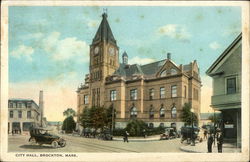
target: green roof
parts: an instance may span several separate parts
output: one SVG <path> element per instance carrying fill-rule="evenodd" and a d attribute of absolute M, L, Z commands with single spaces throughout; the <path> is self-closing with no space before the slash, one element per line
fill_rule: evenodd
<path fill-rule="evenodd" d="M 95 43 L 100 41 L 104 41 L 104 40 L 108 42 L 112 42 L 112 43 L 116 44 L 116 41 L 114 37 L 108 22 L 107 19 L 107 14 L 105 13 L 104 12 L 102 16 L 103 18 L 99 27 L 94 38 L 92 43 Z"/>

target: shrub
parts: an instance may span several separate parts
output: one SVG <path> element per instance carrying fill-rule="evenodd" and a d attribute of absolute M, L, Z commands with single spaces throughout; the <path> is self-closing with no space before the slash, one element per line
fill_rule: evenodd
<path fill-rule="evenodd" d="M 127 130 L 131 137 L 132 136 L 143 136 L 143 130 L 145 129 L 147 132 L 147 124 L 141 120 L 131 120 L 127 125 L 125 129 L 126 130 Z"/>

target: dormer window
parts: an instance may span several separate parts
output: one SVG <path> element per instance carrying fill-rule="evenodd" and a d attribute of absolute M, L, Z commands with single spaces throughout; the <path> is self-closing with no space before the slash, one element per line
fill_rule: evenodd
<path fill-rule="evenodd" d="M 177 74 L 177 70 L 173 68 L 170 70 L 171 74 L 172 75 L 173 75 Z"/>
<path fill-rule="evenodd" d="M 165 70 L 160 73 L 160 77 L 163 77 L 167 75 L 167 71 Z"/>

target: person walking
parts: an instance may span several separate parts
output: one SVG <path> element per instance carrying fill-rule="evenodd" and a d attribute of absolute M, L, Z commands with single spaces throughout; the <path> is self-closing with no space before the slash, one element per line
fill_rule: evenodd
<path fill-rule="evenodd" d="M 144 130 L 143 128 L 143 135 L 145 139 L 147 137 L 146 132 L 145 128 Z"/>
<path fill-rule="evenodd" d="M 222 153 L 222 147 L 223 141 L 223 137 L 221 132 L 218 132 L 217 141 L 218 153 Z"/>
<path fill-rule="evenodd" d="M 124 137 L 123 139 L 125 140 L 123 141 L 128 143 L 129 141 L 128 142 L 128 137 L 129 133 L 126 131 L 125 130 Z"/>
<path fill-rule="evenodd" d="M 206 128 L 205 130 L 204 128 L 204 140 L 207 139 L 207 133 L 208 133 Z"/>
<path fill-rule="evenodd" d="M 211 133 L 209 133 L 208 142 L 207 140 L 208 153 L 211 153 L 212 151 L 213 137 Z"/>

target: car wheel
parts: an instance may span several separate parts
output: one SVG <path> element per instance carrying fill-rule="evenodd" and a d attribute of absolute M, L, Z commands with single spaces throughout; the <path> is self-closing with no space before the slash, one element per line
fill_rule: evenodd
<path fill-rule="evenodd" d="M 57 148 L 58 146 L 58 142 L 57 141 L 53 141 L 51 144 L 53 148 Z"/>
<path fill-rule="evenodd" d="M 33 145 L 37 144 L 36 143 L 36 142 L 35 138 L 32 138 L 28 141 Z"/>
<path fill-rule="evenodd" d="M 65 147 L 66 145 L 66 141 L 63 141 L 60 145 L 61 147 Z"/>

